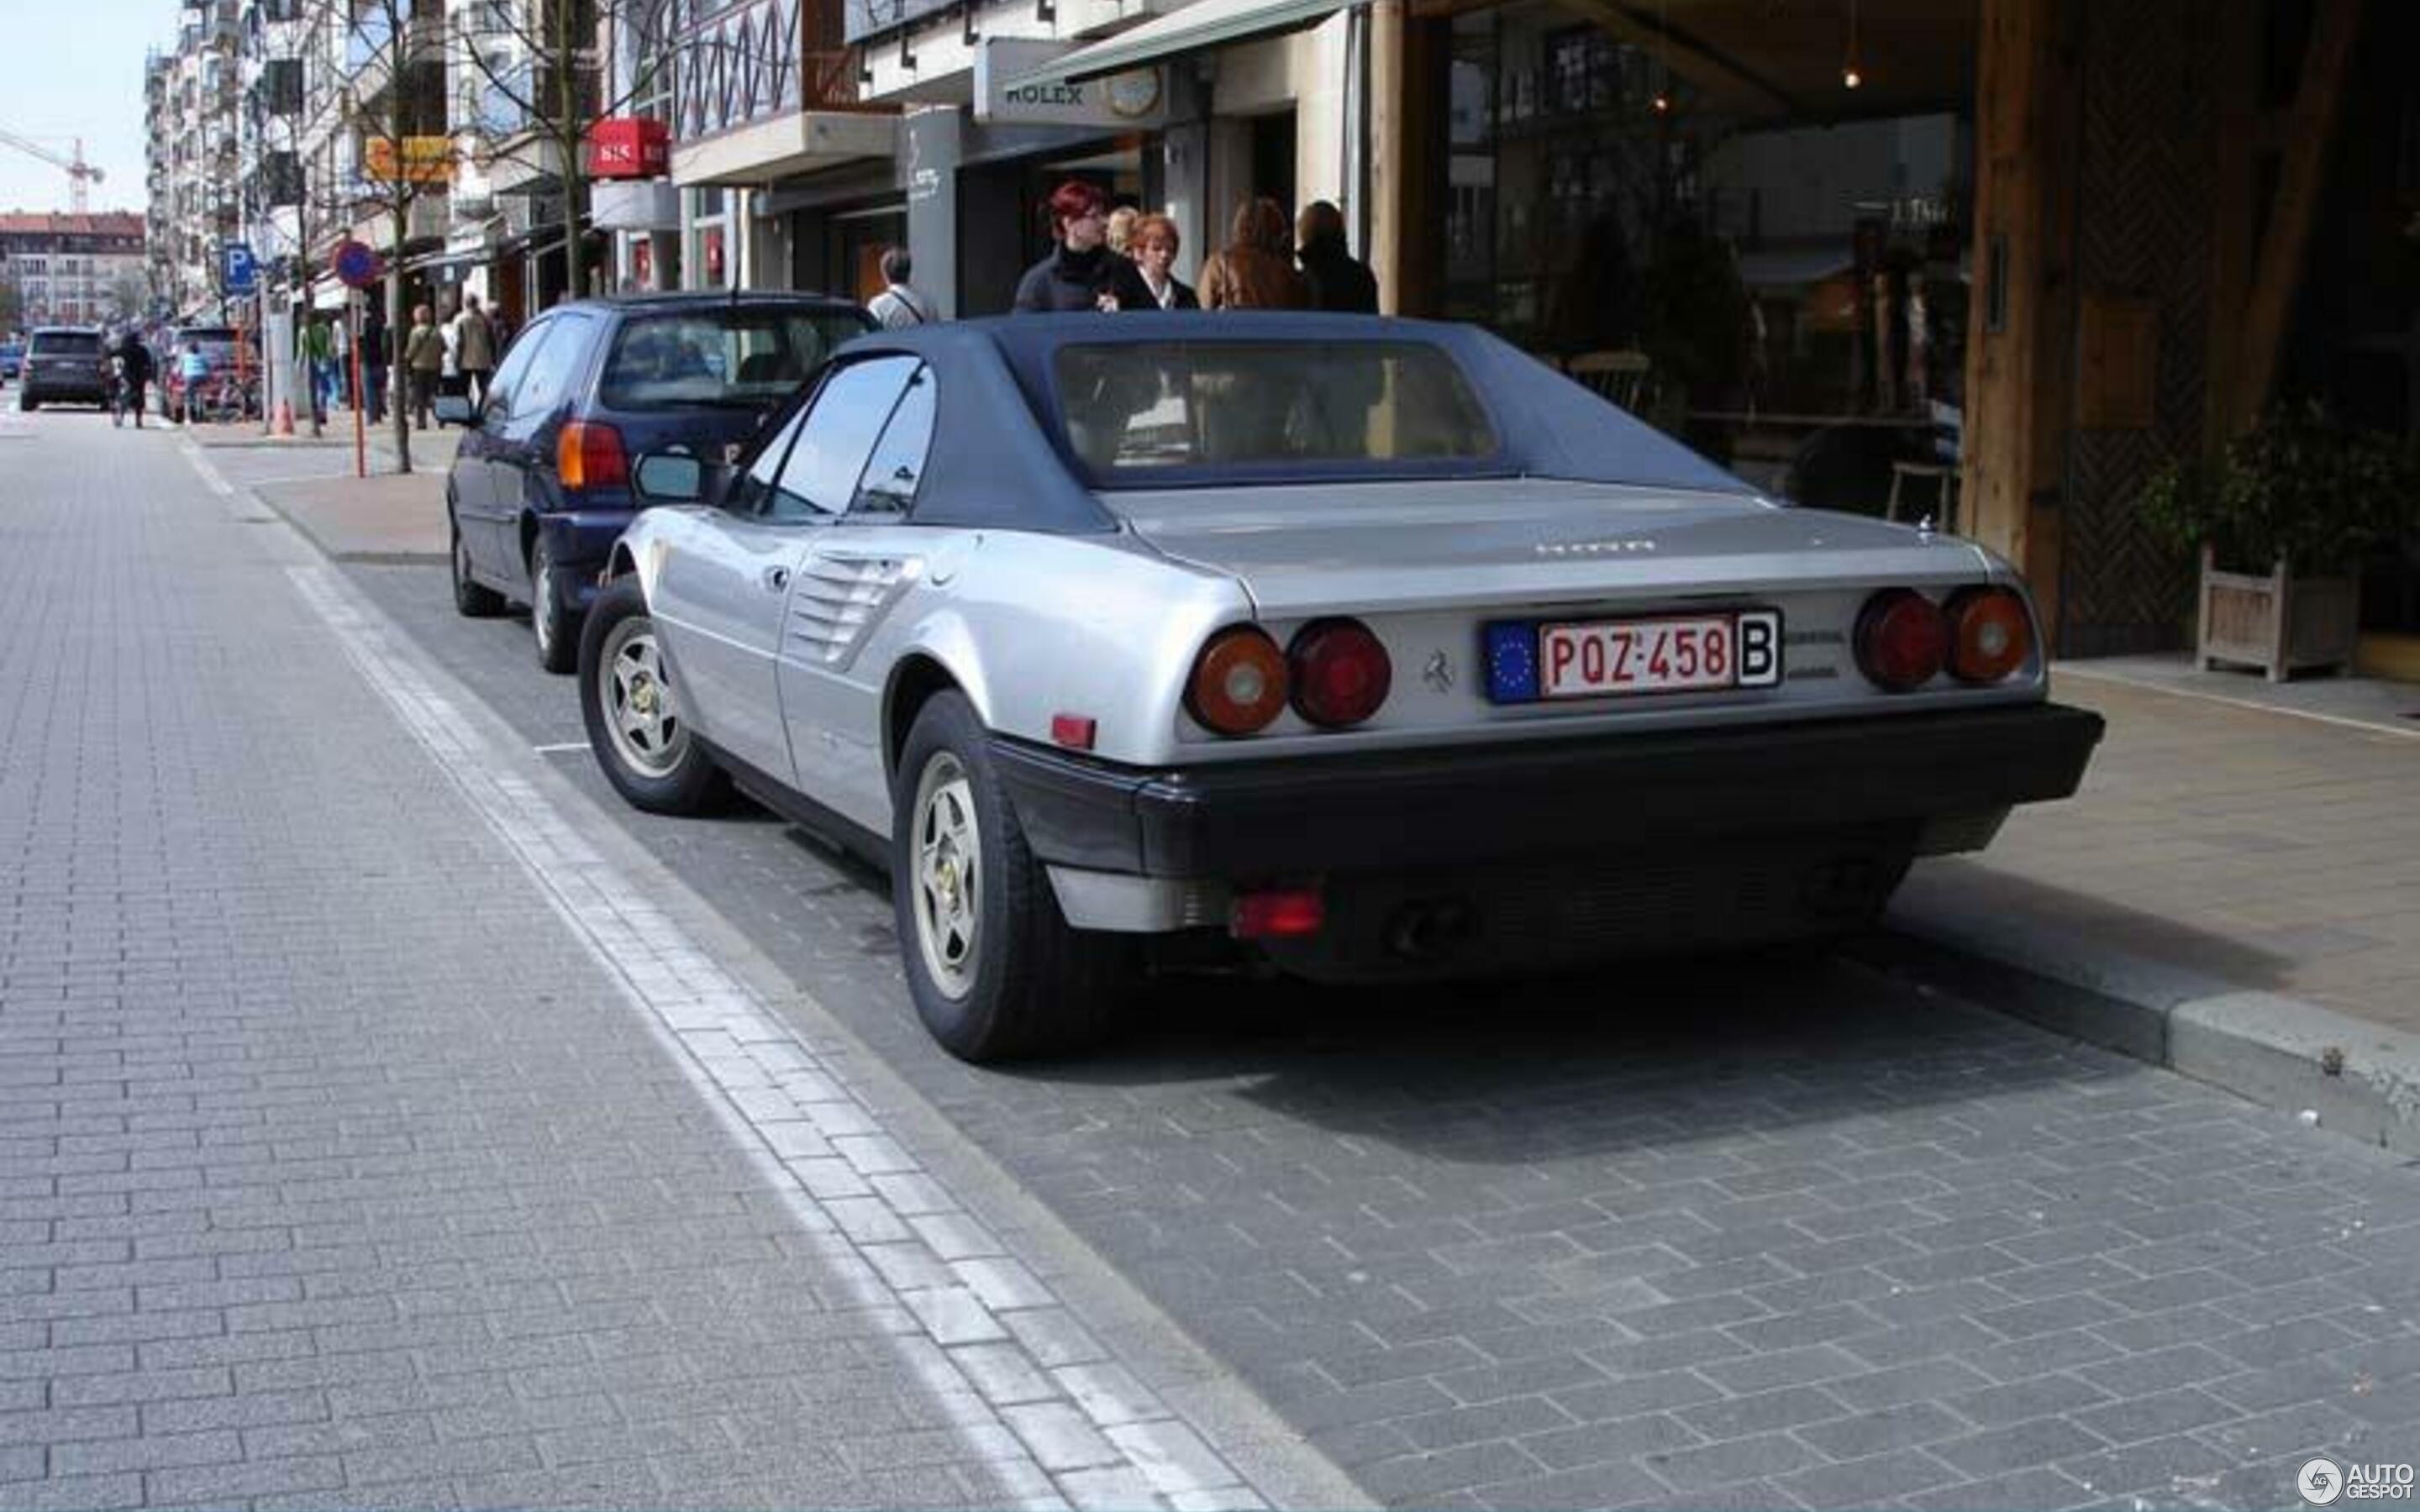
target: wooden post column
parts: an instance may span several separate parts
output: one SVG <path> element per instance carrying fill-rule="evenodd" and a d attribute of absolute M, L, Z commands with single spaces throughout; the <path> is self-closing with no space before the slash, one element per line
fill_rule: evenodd
<path fill-rule="evenodd" d="M 1962 488 L 1966 530 L 2019 567 L 2038 599 L 2047 634 L 2057 636 L 2062 477 L 2073 401 L 2071 373 L 2076 302 L 2072 265 L 2081 101 L 2077 0 L 1981 0 L 1977 115 L 1977 176 Z"/>
<path fill-rule="evenodd" d="M 1369 260 L 1377 282 L 1382 312 L 1391 315 L 1434 316 L 1442 299 L 1444 159 L 1447 47 L 1446 23 L 1413 13 L 1406 0 L 1373 0 L 1370 9 L 1370 70 L 1372 231 Z"/>

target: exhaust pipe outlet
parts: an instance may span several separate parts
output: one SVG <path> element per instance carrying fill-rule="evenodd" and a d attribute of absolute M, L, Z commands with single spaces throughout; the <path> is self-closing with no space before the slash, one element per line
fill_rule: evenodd
<path fill-rule="evenodd" d="M 1477 915 L 1468 903 L 1460 900 L 1413 902 L 1396 910 L 1384 932 L 1388 949 L 1399 958 L 1418 962 L 1434 962 L 1452 953 L 1477 933 Z"/>

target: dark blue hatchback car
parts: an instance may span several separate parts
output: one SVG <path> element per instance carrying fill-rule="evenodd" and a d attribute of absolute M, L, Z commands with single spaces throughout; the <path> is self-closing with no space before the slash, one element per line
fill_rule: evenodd
<path fill-rule="evenodd" d="M 580 623 L 614 542 L 638 507 L 628 470 L 642 453 L 686 450 L 712 462 L 737 456 L 767 414 L 789 397 L 834 348 L 874 326 L 863 308 L 844 299 L 788 293 L 690 293 L 605 298 L 558 305 L 532 321 L 511 343 L 475 410 L 464 400 L 440 401 L 440 417 L 467 424 L 446 485 L 456 606 L 466 616 L 492 615 L 517 601 L 530 605 L 541 664 L 566 673 L 576 664 Z"/>

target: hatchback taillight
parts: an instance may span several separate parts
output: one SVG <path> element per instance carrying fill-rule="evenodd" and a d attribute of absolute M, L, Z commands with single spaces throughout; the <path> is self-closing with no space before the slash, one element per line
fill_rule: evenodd
<path fill-rule="evenodd" d="M 1869 599 L 1857 621 L 1854 649 L 1860 670 L 1873 683 L 1890 692 L 1905 692 L 1920 687 L 1941 673 L 1947 655 L 1949 639 L 1947 620 L 1939 608 L 1922 594 L 1907 588 L 1886 589 Z"/>
<path fill-rule="evenodd" d="M 563 486 L 571 490 L 628 484 L 628 459 L 619 431 L 611 424 L 574 421 L 565 425 L 558 438 L 557 455 L 558 474 Z"/>
<path fill-rule="evenodd" d="M 1293 707 L 1307 722 L 1330 730 L 1359 724 L 1373 716 L 1388 696 L 1392 665 L 1384 645 L 1362 623 L 1349 619 L 1324 619 L 1307 625 L 1294 637 L 1289 656 Z"/>

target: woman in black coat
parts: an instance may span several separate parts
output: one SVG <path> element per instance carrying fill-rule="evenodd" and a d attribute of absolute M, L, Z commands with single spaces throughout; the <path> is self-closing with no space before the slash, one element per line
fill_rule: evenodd
<path fill-rule="evenodd" d="M 1049 201 L 1057 249 L 1022 275 L 1013 308 L 1022 313 L 1155 308 L 1157 304 L 1132 262 L 1106 247 L 1107 197 L 1095 185 L 1072 179 L 1056 189 Z"/>
<path fill-rule="evenodd" d="M 1201 308 L 1195 289 L 1173 277 L 1172 265 L 1180 248 L 1180 238 L 1173 220 L 1163 214 L 1150 214 L 1138 220 L 1129 239 L 1142 281 L 1154 299 L 1150 307 L 1170 310 L 1193 310 Z"/>

